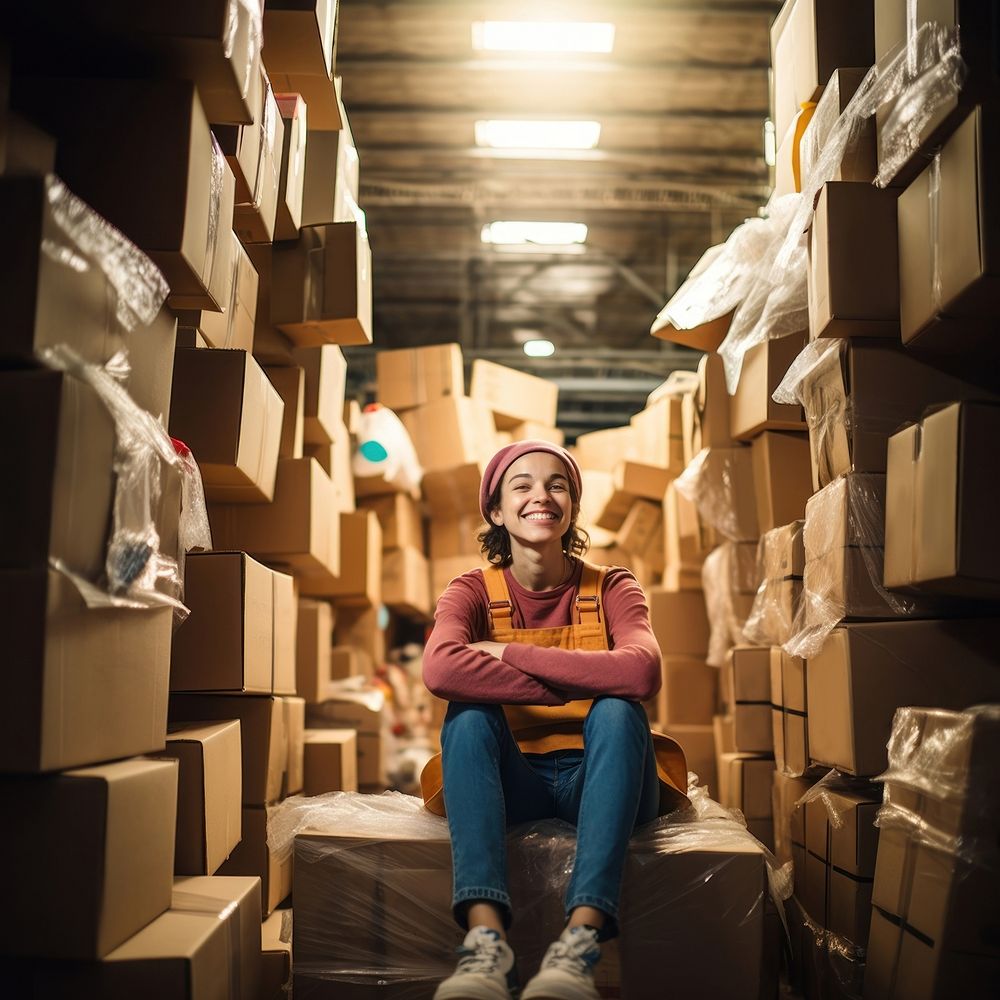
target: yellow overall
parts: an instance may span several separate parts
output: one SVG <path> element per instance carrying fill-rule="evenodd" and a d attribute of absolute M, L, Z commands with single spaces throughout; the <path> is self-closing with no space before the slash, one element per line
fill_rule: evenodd
<path fill-rule="evenodd" d="M 574 623 L 565 626 L 536 629 L 517 629 L 512 626 L 513 607 L 502 569 L 494 566 L 482 570 L 489 600 L 489 639 L 503 643 L 519 642 L 550 648 L 574 650 L 607 650 L 609 646 L 605 620 L 602 612 L 601 597 L 607 567 L 597 567 L 585 562 L 574 607 Z M 556 750 L 583 749 L 583 723 L 594 699 L 580 699 L 559 706 L 511 705 L 502 706 L 512 733 L 522 753 L 545 753 Z M 673 739 L 651 730 L 660 788 L 660 816 L 687 804 L 687 768 L 683 750 Z M 426 764 L 421 774 L 421 789 L 425 807 L 438 815 L 445 815 L 441 758 L 440 752 Z"/>

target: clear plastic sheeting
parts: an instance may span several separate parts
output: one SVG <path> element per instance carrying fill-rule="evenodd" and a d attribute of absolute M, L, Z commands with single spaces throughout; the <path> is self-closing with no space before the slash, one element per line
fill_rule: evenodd
<path fill-rule="evenodd" d="M 795 522 L 766 532 L 759 541 L 757 558 L 759 585 L 743 631 L 749 641 L 761 645 L 780 646 L 791 637 L 801 599 L 804 556 L 802 550 L 802 521 Z"/>
<path fill-rule="evenodd" d="M 744 630 L 753 598 L 740 589 L 740 566 L 741 558 L 740 547 L 731 542 L 717 547 L 707 556 L 702 568 L 702 582 L 710 630 L 709 645 L 706 661 L 709 665 L 721 668 L 725 663 L 727 654 L 730 648 L 746 641 Z"/>
<path fill-rule="evenodd" d="M 341 793 L 287 800 L 270 816 L 269 845 L 285 853 L 295 841 L 295 917 L 294 966 L 296 996 L 351 996 L 369 987 L 389 988 L 394 997 L 427 998 L 435 982 L 452 973 L 463 934 L 453 920 L 450 840 L 446 820 L 429 814 L 417 798 L 389 792 L 376 796 Z M 652 973 L 667 952 L 678 956 L 676 986 L 678 993 L 719 997 L 757 997 L 759 984 L 769 975 L 769 926 L 791 889 L 790 866 L 780 867 L 748 832 L 738 816 L 709 799 L 704 787 L 691 788 L 691 807 L 643 826 L 632 839 L 623 885 L 620 940 L 606 946 L 597 976 L 620 978 L 621 993 L 637 1000 L 662 998 L 662 983 Z M 515 827 L 508 839 L 508 871 L 514 913 L 509 938 L 519 961 L 522 984 L 536 970 L 547 945 L 559 935 L 564 922 L 564 899 L 577 843 L 573 827 L 556 819 Z"/>
<path fill-rule="evenodd" d="M 868 782 L 843 774 L 835 769 L 831 769 L 810 787 L 795 803 L 795 809 L 804 808 L 808 803 L 819 802 L 824 807 L 831 827 L 836 830 L 843 829 L 850 813 L 855 808 L 857 799 L 849 797 L 860 789 L 870 793 L 870 786 Z"/>
<path fill-rule="evenodd" d="M 649 394 L 646 401 L 646 406 L 649 407 L 664 397 L 682 397 L 698 390 L 699 377 L 697 372 L 677 370 L 670 373 L 668 377 Z"/>
<path fill-rule="evenodd" d="M 226 26 L 223 42 L 225 59 L 232 59 L 238 45 L 242 44 L 239 66 L 246 71 L 241 80 L 241 97 L 246 98 L 262 47 L 263 38 L 261 6 L 254 0 L 229 0 L 226 15 Z"/>
<path fill-rule="evenodd" d="M 364 408 L 357 435 L 357 445 L 352 460 L 353 474 L 359 478 L 380 477 L 403 492 L 418 496 L 423 471 L 408 431 L 394 411 L 376 402 Z"/>
<path fill-rule="evenodd" d="M 888 768 L 874 780 L 885 783 L 883 803 L 875 823 L 881 828 L 902 831 L 909 839 L 957 858 L 969 865 L 1000 874 L 1000 846 L 997 841 L 1000 815 L 1000 705 L 991 704 L 960 712 L 937 709 L 905 707 L 896 710 L 888 748 Z"/>
<path fill-rule="evenodd" d="M 732 448 L 706 448 L 696 455 L 675 482 L 677 492 L 695 505 L 702 521 L 715 529 L 724 537 L 733 541 L 755 541 L 758 537 L 758 524 L 750 449 L 741 446 Z"/>
<path fill-rule="evenodd" d="M 164 467 L 182 473 L 183 462 L 159 420 L 139 407 L 123 386 L 129 370 L 124 354 L 119 354 L 104 367 L 85 363 L 73 350 L 63 345 L 45 350 L 41 359 L 51 368 L 65 372 L 93 387 L 115 423 L 116 439 L 114 462 L 116 483 L 111 530 L 105 564 L 106 578 L 99 586 L 72 573 L 72 567 L 54 566 L 73 580 L 88 606 L 146 607 L 170 604 L 182 619 L 188 613 L 182 602 L 183 580 L 177 554 L 162 551 L 160 521 Z M 193 500 L 180 536 L 203 544 L 210 536 L 205 508 Z"/>
<path fill-rule="evenodd" d="M 817 984 L 820 996 L 834 996 L 843 1000 L 862 1000 L 866 955 L 865 947 L 840 936 L 816 923 L 806 912 L 801 910 L 806 949 L 801 959 L 811 967 L 803 971 L 806 982 Z"/>
<path fill-rule="evenodd" d="M 55 176 L 49 175 L 44 182 L 53 220 L 64 235 L 64 241 L 58 243 L 50 238 L 44 240 L 42 250 L 51 259 L 62 265 L 76 270 L 97 268 L 104 274 L 114 290 L 114 306 L 116 318 L 127 333 L 154 321 L 169 293 L 169 287 L 161 272 L 147 256 L 116 229 L 74 194 Z"/>

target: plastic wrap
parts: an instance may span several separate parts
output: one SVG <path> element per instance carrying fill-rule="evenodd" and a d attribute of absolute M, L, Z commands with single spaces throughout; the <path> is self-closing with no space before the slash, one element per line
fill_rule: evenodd
<path fill-rule="evenodd" d="M 221 261 L 217 256 L 220 230 L 220 223 L 225 177 L 228 166 L 220 145 L 213 133 L 211 137 L 212 155 L 209 207 L 206 243 L 204 280 L 206 285 L 214 286 L 215 269 L 218 264 L 230 262 L 228 254 L 224 254 Z M 226 231 L 231 230 L 231 219 L 226 224 Z"/>
<path fill-rule="evenodd" d="M 393 411 L 376 403 L 365 407 L 357 437 L 358 444 L 352 460 L 353 473 L 357 478 L 380 477 L 400 490 L 414 495 L 418 495 L 423 472 L 410 437 L 404 425 Z"/>
<path fill-rule="evenodd" d="M 295 954 L 296 996 L 334 996 L 336 990 L 377 984 L 395 987 L 394 997 L 427 997 L 433 983 L 452 973 L 462 935 L 451 914 L 451 855 L 447 821 L 425 811 L 419 799 L 388 791 L 377 797 L 338 792 L 311 799 L 288 798 L 270 817 L 269 847 L 286 855 L 295 837 Z M 690 789 L 691 808 L 643 826 L 632 839 L 623 887 L 620 940 L 608 945 L 597 975 L 618 975 L 613 964 L 620 947 L 622 991 L 632 998 L 660 997 L 662 986 L 648 972 L 668 948 L 684 957 L 675 984 L 682 993 L 695 982 L 713 987 L 705 996 L 746 996 L 741 976 L 753 984 L 753 996 L 761 976 L 770 898 L 778 907 L 791 891 L 790 868 L 780 866 L 748 833 L 739 816 L 711 801 L 703 787 Z M 508 868 L 514 915 L 509 938 L 521 965 L 522 983 L 535 971 L 547 945 L 559 935 L 564 921 L 563 901 L 575 854 L 575 830 L 564 821 L 546 820 L 514 828 L 508 840 Z M 715 956 L 725 960 L 715 972 L 701 967 Z"/>
<path fill-rule="evenodd" d="M 102 271 L 114 290 L 114 305 L 116 318 L 126 332 L 154 321 L 169 293 L 169 288 L 162 274 L 149 258 L 116 229 L 68 189 L 58 178 L 50 175 L 45 180 L 46 194 L 53 220 L 65 236 L 65 242 L 57 243 L 50 238 L 43 239 L 42 252 L 60 264 L 78 271 L 96 267 Z"/>
<path fill-rule="evenodd" d="M 841 1000 L 862 1000 L 867 948 L 863 945 L 852 942 L 817 924 L 806 912 L 801 910 L 805 938 L 802 959 L 810 968 L 802 970 L 802 976 L 807 984 L 815 984 L 818 996 L 833 996 Z M 814 995 L 807 987 L 806 995 Z"/>
<path fill-rule="evenodd" d="M 767 531 L 758 542 L 757 574 L 760 581 L 754 601 L 743 631 L 747 639 L 755 644 L 781 646 L 791 637 L 801 601 L 804 560 L 802 537 L 803 521 L 796 521 L 791 524 Z"/>
<path fill-rule="evenodd" d="M 702 582 L 710 630 L 709 645 L 706 661 L 712 666 L 723 667 L 729 648 L 745 641 L 744 628 L 753 601 L 754 585 L 744 579 L 747 575 L 745 551 L 753 547 L 734 543 L 723 543 L 707 556 L 702 567 Z M 755 578 L 755 573 L 751 570 L 750 576 Z"/>
<path fill-rule="evenodd" d="M 791 635 L 782 647 L 790 654 L 806 658 L 817 654 L 836 625 L 844 619 L 875 620 L 917 616 L 933 609 L 920 599 L 889 592 L 883 585 L 885 509 L 885 475 L 850 473 L 835 480 L 814 495 L 807 503 L 803 540 L 805 555 L 802 597 Z"/>
<path fill-rule="evenodd" d="M 697 372 L 677 370 L 673 372 L 647 396 L 646 407 L 650 407 L 659 400 L 667 396 L 680 397 L 694 392 L 698 389 L 699 377 Z"/>
<path fill-rule="evenodd" d="M 969 865 L 1000 873 L 1000 847 L 997 840 L 1000 816 L 1000 705 L 984 705 L 961 712 L 907 707 L 897 709 L 888 745 L 888 768 L 876 780 L 885 783 L 884 800 L 876 821 L 879 828 L 901 830 L 908 838 L 955 857 Z"/>
<path fill-rule="evenodd" d="M 254 0 L 230 0 L 226 12 L 226 23 L 223 43 L 225 59 L 231 60 L 239 44 L 243 43 L 244 50 L 239 53 L 240 59 L 239 66 L 246 71 L 240 82 L 242 98 L 246 99 L 263 42 L 261 6 Z"/>
<path fill-rule="evenodd" d="M 187 481 L 190 503 L 179 537 L 201 547 L 211 540 L 203 497 L 199 500 L 187 459 L 181 458 L 159 420 L 137 406 L 123 385 L 129 369 L 124 354 L 119 354 L 105 367 L 85 363 L 73 350 L 64 345 L 44 350 L 42 360 L 53 369 L 64 371 L 93 387 L 114 421 L 116 434 L 114 465 L 116 480 L 112 525 L 105 565 L 106 577 L 101 587 L 73 573 L 73 567 L 53 566 L 73 580 L 88 606 L 146 607 L 171 604 L 180 618 L 188 613 L 182 602 L 183 581 L 177 553 L 163 552 L 158 524 L 164 467 L 182 475 Z"/>
<path fill-rule="evenodd" d="M 758 525 L 750 448 L 736 447 L 732 448 L 707 448 L 698 453 L 683 472 L 674 482 L 678 493 L 695 504 L 702 521 L 714 528 L 725 538 L 734 541 L 755 541 L 758 537 Z"/>

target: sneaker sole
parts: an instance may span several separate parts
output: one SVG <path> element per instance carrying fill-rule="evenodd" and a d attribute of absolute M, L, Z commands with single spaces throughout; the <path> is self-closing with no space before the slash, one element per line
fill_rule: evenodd
<path fill-rule="evenodd" d="M 498 985 L 484 982 L 474 984 L 458 982 L 452 983 L 446 980 L 437 987 L 432 1000 L 512 1000 L 512 995 L 509 990 Z"/>
<path fill-rule="evenodd" d="M 520 995 L 519 1000 L 600 1000 L 600 995 L 592 984 L 589 990 L 575 982 L 567 980 L 544 982 L 534 986 L 530 981 Z"/>

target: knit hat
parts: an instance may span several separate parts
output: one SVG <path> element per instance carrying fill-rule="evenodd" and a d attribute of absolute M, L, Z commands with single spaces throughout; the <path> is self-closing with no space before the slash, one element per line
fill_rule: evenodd
<path fill-rule="evenodd" d="M 522 456 L 530 453 L 541 452 L 551 454 L 560 459 L 565 465 L 578 497 L 582 491 L 581 471 L 576 461 L 568 451 L 552 443 L 541 440 L 525 440 L 510 444 L 500 449 L 488 463 L 481 482 L 479 502 L 480 510 L 484 520 L 489 521 L 488 502 L 509 467 Z"/>

